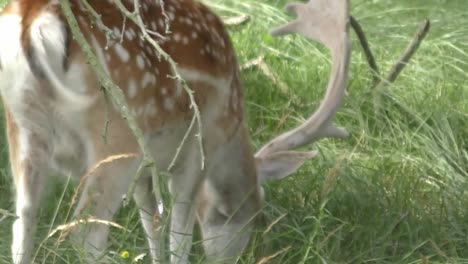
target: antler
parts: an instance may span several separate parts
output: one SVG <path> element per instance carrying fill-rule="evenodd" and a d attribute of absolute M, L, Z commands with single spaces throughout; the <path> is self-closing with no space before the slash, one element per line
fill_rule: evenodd
<path fill-rule="evenodd" d="M 330 49 L 332 58 L 332 67 L 325 97 L 318 109 L 308 120 L 300 126 L 281 135 L 266 144 L 256 153 L 255 157 L 260 160 L 277 153 L 288 153 L 296 162 L 295 167 L 300 167 L 304 161 L 305 157 L 310 158 L 315 156 L 316 152 L 308 152 L 304 153 L 290 151 L 297 148 L 314 142 L 324 137 L 329 137 L 344 138 L 348 136 L 348 132 L 343 129 L 335 127 L 331 122 L 338 109 L 344 96 L 346 87 L 350 53 L 350 47 L 348 35 L 348 20 L 349 16 L 348 5 L 348 0 L 311 0 L 307 3 L 292 3 L 287 6 L 287 11 L 297 13 L 297 19 L 283 26 L 276 29 L 270 33 L 274 36 L 281 36 L 293 33 L 298 33 L 321 43 Z"/>

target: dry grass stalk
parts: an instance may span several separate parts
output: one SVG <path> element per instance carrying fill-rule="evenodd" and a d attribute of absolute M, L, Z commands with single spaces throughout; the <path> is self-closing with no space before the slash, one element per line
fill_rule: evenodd
<path fill-rule="evenodd" d="M 282 254 L 290 250 L 291 248 L 291 246 L 289 246 L 269 256 L 265 257 L 264 257 L 256 264 L 263 264 L 267 263 L 271 260 L 275 258 L 281 254 Z"/>
<path fill-rule="evenodd" d="M 223 20 L 225 25 L 228 26 L 235 26 L 244 24 L 250 21 L 251 17 L 247 15 L 243 14 L 235 17 L 224 18 Z"/>

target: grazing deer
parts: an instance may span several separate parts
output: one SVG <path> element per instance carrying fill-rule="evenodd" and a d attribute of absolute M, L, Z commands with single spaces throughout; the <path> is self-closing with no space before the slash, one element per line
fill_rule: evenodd
<path fill-rule="evenodd" d="M 171 263 L 187 263 L 192 240 L 192 230 L 197 217 L 200 225 L 207 259 L 213 262 L 233 262 L 246 246 L 261 203 L 260 186 L 264 179 L 278 179 L 294 172 L 308 159 L 314 156 L 316 152 L 299 152 L 294 150 L 325 137 L 347 137 L 347 132 L 332 125 L 332 120 L 344 96 L 350 52 L 348 37 L 348 0 L 315 0 L 305 4 L 291 4 L 288 9 L 299 15 L 296 20 L 273 31 L 273 36 L 298 33 L 323 44 L 331 50 L 332 67 L 326 95 L 318 110 L 303 124 L 269 142 L 254 155 L 244 117 L 243 97 L 238 65 L 230 39 L 220 19 L 200 3 L 192 0 L 163 0 L 171 33 L 166 34 L 161 1 L 140 0 L 137 7 L 148 30 L 162 34 L 167 38 L 154 38 L 177 63 L 177 69 L 193 91 L 201 113 L 205 168 L 200 164 L 201 156 L 195 132 L 189 135 L 172 170 L 169 187 L 174 199 L 170 227 Z M 138 145 L 126 122 L 112 105 L 107 109 L 105 98 L 100 95 L 100 83 L 72 35 L 57 0 L 13 0 L 0 14 L 0 90 L 4 107 L 12 172 L 16 189 L 16 219 L 13 226 L 12 257 L 15 264 L 31 263 L 40 197 L 47 188 L 48 175 L 54 172 L 69 175 L 77 180 L 96 163 L 112 155 L 123 153 L 139 153 Z M 121 87 L 160 169 L 167 168 L 188 128 L 193 114 L 188 95 L 182 88 L 167 62 L 159 59 L 153 47 L 142 39 L 137 25 L 125 19 L 111 0 L 87 0 L 93 9 L 101 15 L 102 23 L 114 31 L 121 40 L 107 47 L 106 36 L 94 23 L 81 0 L 70 0 L 71 6 L 80 28 L 106 72 Z M 111 220 L 129 186 L 141 158 L 141 154 L 135 158 L 123 160 L 99 167 L 93 176 L 87 179 L 75 215 L 87 214 L 103 220 Z M 152 179 L 147 172 L 139 181 L 134 196 L 148 240 L 152 259 L 156 264 L 158 242 L 152 219 L 158 213 L 157 202 L 152 196 Z M 98 258 L 105 248 L 109 229 L 107 225 L 88 224 L 76 236 L 81 236 L 83 244 L 90 254 L 90 259 Z M 101 135 L 106 122 L 110 120 L 105 142 Z M 134 1 L 124 0 L 123 4 L 132 12 Z"/>

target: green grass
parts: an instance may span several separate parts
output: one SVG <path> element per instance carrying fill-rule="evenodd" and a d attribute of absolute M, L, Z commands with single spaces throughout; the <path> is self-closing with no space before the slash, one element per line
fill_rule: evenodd
<path fill-rule="evenodd" d="M 371 87 L 372 80 L 366 61 L 354 36 L 350 78 L 345 104 L 338 113 L 336 123 L 350 131 L 353 135 L 347 140 L 325 139 L 312 147 L 320 150 L 320 155 L 294 175 L 284 180 L 266 184 L 265 224 L 260 226 L 242 263 L 255 263 L 261 258 L 286 249 L 269 263 L 468 263 L 468 192 L 468 127 L 468 2 L 464 0 L 353 0 L 352 13 L 363 26 L 382 72 L 386 73 L 396 61 L 411 38 L 419 23 L 427 17 L 432 21 L 431 31 L 413 59 L 389 90 L 400 104 L 384 103 L 385 116 L 375 117 L 372 106 Z M 323 48 L 297 36 L 280 39 L 271 38 L 267 33 L 269 29 L 285 22 L 286 16 L 280 11 L 286 0 L 209 0 L 210 4 L 222 15 L 249 14 L 254 17 L 247 25 L 230 28 L 240 62 L 244 63 L 262 54 L 272 70 L 289 88 L 285 94 L 256 68 L 242 72 L 249 123 L 254 145 L 258 147 L 276 134 L 294 126 L 314 110 L 323 96 L 330 65 L 329 57 Z M 117 252 L 126 249 L 133 256 L 146 252 L 144 235 L 139 225 L 136 209 L 130 207 L 120 210 L 115 220 L 132 232 L 112 229 L 110 250 Z M 61 200 L 63 184 L 58 183 L 46 198 L 49 203 L 41 211 L 40 233 L 36 239 L 38 244 L 51 228 L 63 223 L 71 194 L 71 186 Z M 13 193 L 5 142 L 0 147 L 0 208 L 13 210 Z M 81 263 L 67 245 L 56 249 L 51 238 L 39 252 L 38 263 L 59 263 Z M 0 221 L 0 263 L 10 263 L 11 219 Z M 202 253 L 200 245 L 194 245 L 193 254 Z M 116 257 L 116 263 L 129 263 Z M 293 95 L 299 98 L 299 102 L 292 102 Z M 193 259 L 196 264 L 200 258 L 195 255 Z M 54 215 L 58 205 L 58 214 L 54 221 Z M 263 232 L 276 221 L 268 232 Z M 144 263 L 150 263 L 147 256 Z"/>

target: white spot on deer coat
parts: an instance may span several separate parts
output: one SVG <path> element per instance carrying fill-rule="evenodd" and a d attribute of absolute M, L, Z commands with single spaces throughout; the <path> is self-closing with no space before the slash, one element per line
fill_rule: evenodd
<path fill-rule="evenodd" d="M 127 50 L 119 43 L 118 43 L 114 46 L 116 53 L 122 61 L 123 62 L 128 62 L 130 57 L 128 50 Z"/>
<path fill-rule="evenodd" d="M 169 111 L 175 110 L 174 109 L 174 100 L 170 98 L 166 98 L 164 101 L 164 108 Z"/>
<path fill-rule="evenodd" d="M 225 77 L 227 78 L 217 78 L 207 73 L 200 71 L 192 69 L 184 68 L 178 68 L 179 75 L 180 73 L 182 77 L 182 78 L 187 81 L 191 81 L 204 82 L 210 85 L 210 86 L 220 88 L 221 92 L 225 93 L 230 90 L 229 89 L 233 76 L 231 75 Z"/>
<path fill-rule="evenodd" d="M 143 74 L 142 82 L 141 84 L 143 89 L 144 89 L 149 85 L 155 85 L 156 83 L 156 79 L 155 75 L 149 72 L 145 72 L 144 76 Z"/>
<path fill-rule="evenodd" d="M 165 26 L 165 23 L 163 19 L 158 19 L 158 25 L 162 28 L 166 27 Z"/>
<path fill-rule="evenodd" d="M 134 39 L 134 35 L 132 34 L 130 30 L 126 30 L 128 31 L 125 31 L 125 37 L 128 38 L 126 39 L 130 41 Z"/>
<path fill-rule="evenodd" d="M 137 92 L 137 86 L 135 80 L 131 79 L 130 80 L 128 84 L 128 95 L 130 99 L 134 98 L 136 96 Z"/>
<path fill-rule="evenodd" d="M 114 27 L 113 30 L 113 32 L 117 38 L 118 37 L 120 36 L 120 29 L 118 27 Z"/>
<path fill-rule="evenodd" d="M 157 112 L 156 102 L 154 98 L 153 98 L 147 102 L 144 108 L 144 115 L 146 115 L 151 117 L 156 116 Z"/>
<path fill-rule="evenodd" d="M 178 33 L 174 33 L 173 38 L 174 41 L 176 42 L 180 42 L 181 40 L 181 35 Z"/>
<path fill-rule="evenodd" d="M 143 57 L 141 55 L 137 55 L 136 57 L 136 61 L 137 65 L 140 70 L 144 69 L 145 65 L 145 63 Z"/>

